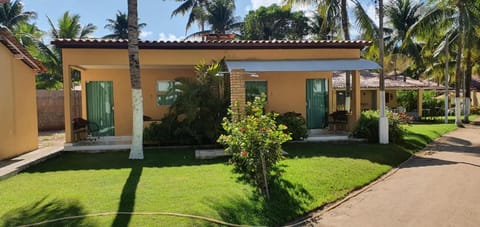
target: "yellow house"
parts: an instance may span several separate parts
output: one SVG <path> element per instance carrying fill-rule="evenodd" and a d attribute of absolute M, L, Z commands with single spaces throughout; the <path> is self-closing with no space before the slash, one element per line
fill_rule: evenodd
<path fill-rule="evenodd" d="M 45 71 L 44 66 L 30 55 L 27 51 L 6 28 L 0 27 L 0 126 L 0 160 L 16 156 L 36 149 L 38 145 L 37 111 L 36 100 L 35 75 L 37 71 Z"/>
<path fill-rule="evenodd" d="M 255 86 L 261 90 L 266 91 L 268 99 L 267 110 L 282 113 L 292 111 L 300 113 L 307 119 L 307 125 L 309 129 L 323 128 L 327 127 L 327 115 L 335 110 L 333 104 L 332 71 L 343 70 L 353 71 L 352 122 L 360 117 L 360 109 L 359 70 L 379 68 L 378 64 L 360 58 L 360 50 L 371 43 L 366 41 L 240 41 L 236 40 L 218 41 L 141 41 L 139 45 L 140 49 L 141 79 L 144 102 L 144 114 L 159 120 L 168 110 L 168 97 L 164 97 L 165 90 L 179 77 L 195 77 L 194 66 L 202 61 L 207 61 L 225 59 L 230 76 L 231 102 L 244 103 L 248 95 L 245 86 Z M 127 41 L 95 39 L 82 40 L 61 39 L 51 42 L 62 49 L 65 98 L 65 119 L 66 143 L 74 141 L 72 130 L 72 119 L 77 117 L 97 121 L 107 136 L 132 136 L 132 106 L 130 80 L 128 66 Z M 71 116 L 71 106 L 72 72 L 80 73 L 82 92 L 82 116 Z"/>

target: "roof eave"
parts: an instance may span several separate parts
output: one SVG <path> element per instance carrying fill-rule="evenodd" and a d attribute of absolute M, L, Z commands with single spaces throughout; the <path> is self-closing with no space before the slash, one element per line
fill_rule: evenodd
<path fill-rule="evenodd" d="M 295 41 L 273 41 L 251 40 L 235 40 L 231 41 L 139 41 L 139 49 L 317 49 L 326 48 L 349 49 L 360 49 L 365 47 L 371 45 L 371 41 L 313 41 L 309 40 Z M 128 49 L 128 40 L 110 40 L 88 39 L 58 39 L 50 42 L 60 48 L 92 48 L 115 49 Z"/>

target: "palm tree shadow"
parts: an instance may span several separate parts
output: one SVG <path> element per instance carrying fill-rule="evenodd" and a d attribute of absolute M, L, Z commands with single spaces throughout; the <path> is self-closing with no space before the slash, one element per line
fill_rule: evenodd
<path fill-rule="evenodd" d="M 257 193 L 255 193 L 247 199 L 238 197 L 233 197 L 228 198 L 228 202 L 222 201 L 221 203 L 213 197 L 206 202 L 219 213 L 222 219 L 230 223 L 241 224 L 256 225 L 279 226 L 300 216 L 307 212 L 307 207 L 314 199 L 312 195 L 300 184 L 294 184 L 284 179 L 280 179 L 270 184 L 270 194 L 271 198 L 267 200 Z"/>
<path fill-rule="evenodd" d="M 128 226 L 132 215 L 128 213 L 134 211 L 135 204 L 136 192 L 141 175 L 142 173 L 143 167 L 140 163 L 136 165 L 133 165 L 127 180 L 124 185 L 122 192 L 118 209 L 118 212 L 127 212 L 126 214 L 117 214 L 111 226 L 119 227 L 120 226 Z"/>
<path fill-rule="evenodd" d="M 87 214 L 80 202 L 75 200 L 66 200 L 54 199 L 49 201 L 46 196 L 40 200 L 29 205 L 10 210 L 1 217 L 1 226 L 12 226 L 27 225 L 54 219 L 76 216 L 81 216 Z M 84 226 L 88 227 L 99 226 L 91 220 L 87 220 L 83 217 L 78 217 L 78 218 L 49 223 L 41 226 Z"/>

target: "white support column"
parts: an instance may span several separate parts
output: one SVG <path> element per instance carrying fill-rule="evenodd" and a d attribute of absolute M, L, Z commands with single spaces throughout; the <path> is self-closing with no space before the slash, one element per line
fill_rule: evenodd
<path fill-rule="evenodd" d="M 455 97 L 455 124 L 458 125 L 462 125 L 461 118 L 461 107 L 462 97 Z"/>
<path fill-rule="evenodd" d="M 380 105 L 379 110 L 380 108 L 379 128 L 379 143 L 382 144 L 388 144 L 389 142 L 389 130 L 388 119 L 385 114 L 385 92 L 386 91 L 382 90 L 380 92 Z"/>

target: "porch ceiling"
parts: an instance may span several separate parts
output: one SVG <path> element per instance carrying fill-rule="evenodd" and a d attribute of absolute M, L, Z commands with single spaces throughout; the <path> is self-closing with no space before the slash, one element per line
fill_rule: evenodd
<path fill-rule="evenodd" d="M 377 69 L 382 68 L 375 62 L 363 59 L 324 59 L 320 60 L 272 60 L 268 61 L 258 60 L 225 60 L 229 71 L 240 69 L 250 72 L 300 72 L 323 71 L 355 70 L 362 70 Z"/>

